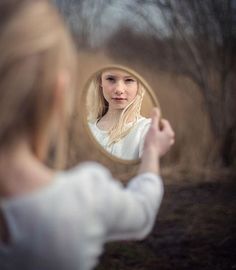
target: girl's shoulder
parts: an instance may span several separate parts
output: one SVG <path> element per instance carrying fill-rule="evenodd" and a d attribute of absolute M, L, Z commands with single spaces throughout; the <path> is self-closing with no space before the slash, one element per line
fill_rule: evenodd
<path fill-rule="evenodd" d="M 97 122 L 97 120 L 91 120 L 87 121 L 89 127 L 91 128 L 95 126 L 96 126 Z"/>
<path fill-rule="evenodd" d="M 137 120 L 139 121 L 136 121 L 144 124 L 151 123 L 151 118 L 147 118 L 142 116 Z"/>
<path fill-rule="evenodd" d="M 147 118 L 142 116 L 137 120 L 136 125 L 137 128 L 142 128 L 140 129 L 147 127 L 149 127 L 151 123 L 151 118 Z"/>
<path fill-rule="evenodd" d="M 86 180 L 90 180 L 92 181 L 99 178 L 104 179 L 110 179 L 111 177 L 109 170 L 100 164 L 95 162 L 84 162 L 77 166 L 61 173 L 59 177 L 60 178 L 66 180 L 64 179 L 68 179 L 72 182 L 74 181 L 77 183 L 81 182 L 83 186 L 85 184 Z"/>

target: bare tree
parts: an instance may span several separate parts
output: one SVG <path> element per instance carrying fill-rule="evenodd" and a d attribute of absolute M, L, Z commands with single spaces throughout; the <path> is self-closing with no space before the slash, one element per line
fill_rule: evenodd
<path fill-rule="evenodd" d="M 160 1 L 156 0 L 156 4 L 162 7 L 163 16 L 170 30 L 172 43 L 172 49 L 178 69 L 176 71 L 184 74 L 192 79 L 199 87 L 206 103 L 211 122 L 212 129 L 217 140 L 221 143 L 220 153 L 226 163 L 230 162 L 230 152 L 228 152 L 233 145 L 233 140 L 228 138 L 232 136 L 232 132 L 236 133 L 235 126 L 235 112 L 236 101 L 233 86 L 233 82 L 236 70 L 235 68 L 236 16 L 236 2 L 233 0 L 198 0 Z"/>
<path fill-rule="evenodd" d="M 217 137 L 224 136 L 227 129 L 228 121 L 227 116 L 228 98 L 230 95 L 230 81 L 235 71 L 235 41 L 236 35 L 235 31 L 235 7 L 232 0 L 222 1 L 213 0 L 195 1 L 179 0 L 181 1 L 165 1 L 166 6 L 162 9 L 165 17 L 168 25 L 171 30 L 172 38 L 172 48 L 174 51 L 175 59 L 178 64 L 178 71 L 188 76 L 197 83 L 204 97 L 208 107 L 214 133 Z M 159 1 L 156 3 L 160 5 Z"/>

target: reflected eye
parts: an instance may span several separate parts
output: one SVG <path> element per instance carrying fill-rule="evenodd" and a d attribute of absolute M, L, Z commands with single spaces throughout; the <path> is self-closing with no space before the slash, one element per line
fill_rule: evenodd
<path fill-rule="evenodd" d="M 111 76 L 110 76 L 105 79 L 110 82 L 115 82 L 115 78 Z"/>
<path fill-rule="evenodd" d="M 127 83 L 132 83 L 136 81 L 132 78 L 129 78 L 124 81 Z"/>

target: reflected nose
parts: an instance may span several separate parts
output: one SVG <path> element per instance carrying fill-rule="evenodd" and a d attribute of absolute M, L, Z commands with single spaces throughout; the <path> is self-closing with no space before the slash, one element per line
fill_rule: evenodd
<path fill-rule="evenodd" d="M 123 83 L 122 82 L 118 82 L 115 88 L 115 93 L 118 95 L 122 95 L 124 93 L 125 89 L 125 87 Z"/>

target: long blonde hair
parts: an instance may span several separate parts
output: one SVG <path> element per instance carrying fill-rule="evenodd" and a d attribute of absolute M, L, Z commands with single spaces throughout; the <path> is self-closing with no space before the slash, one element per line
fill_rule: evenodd
<path fill-rule="evenodd" d="M 47 159 L 49 155 L 50 145 L 54 145 L 55 166 L 62 167 L 63 163 L 62 157 L 65 156 L 66 144 L 66 123 L 68 120 L 66 115 L 58 136 L 51 138 L 49 134 L 53 95 L 53 90 L 60 71 L 67 70 L 71 78 L 72 83 L 75 82 L 76 58 L 72 40 L 68 32 L 65 28 L 62 20 L 55 9 L 49 1 L 45 0 L 36 1 L 34 0 L 1 0 L 0 7 L 0 28 L 1 30 L 0 41 L 0 150 L 4 147 L 13 145 L 22 135 L 30 137 L 32 150 L 37 157 L 41 159 Z M 73 100 L 73 92 L 70 88 L 67 95 L 71 96 L 71 100 Z M 71 108 L 72 104 L 68 97 L 67 106 Z M 52 139 L 56 141 L 52 143 Z"/>
<path fill-rule="evenodd" d="M 141 107 L 143 98 L 145 93 L 145 90 L 141 82 L 138 81 L 138 90 L 137 94 L 135 98 L 128 106 L 123 109 L 121 114 L 118 120 L 108 132 L 109 138 L 108 145 L 111 145 L 119 141 L 128 134 L 133 125 L 136 123 L 140 116 Z M 96 76 L 91 82 L 91 83 L 88 95 L 89 95 L 87 104 L 89 115 L 88 120 L 92 122 L 100 120 L 107 112 L 109 108 L 109 104 L 104 98 L 102 89 L 101 84 L 101 79 L 102 71 L 96 75 Z M 134 116 L 134 121 L 131 126 L 127 126 L 130 116 Z"/>

